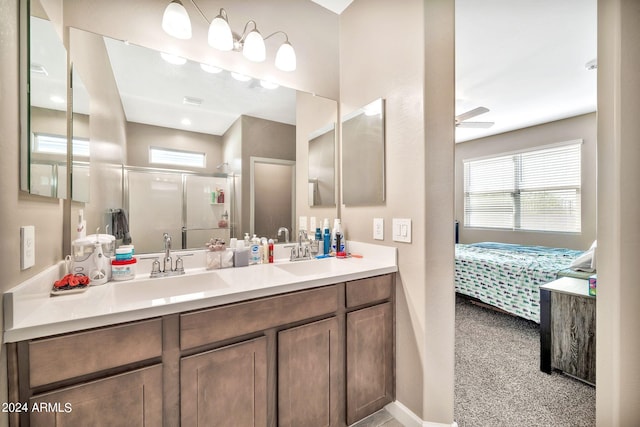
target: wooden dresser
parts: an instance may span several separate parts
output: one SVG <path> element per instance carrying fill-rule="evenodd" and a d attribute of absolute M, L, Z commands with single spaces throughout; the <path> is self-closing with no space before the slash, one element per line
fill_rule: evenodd
<path fill-rule="evenodd" d="M 540 287 L 540 370 L 550 374 L 554 368 L 592 385 L 596 383 L 596 298 L 588 294 L 588 280 L 564 277 Z"/>

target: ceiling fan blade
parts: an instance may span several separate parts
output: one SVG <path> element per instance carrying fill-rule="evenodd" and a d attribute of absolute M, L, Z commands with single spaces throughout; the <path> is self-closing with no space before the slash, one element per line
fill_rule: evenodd
<path fill-rule="evenodd" d="M 456 122 L 460 122 L 488 112 L 491 111 L 487 108 L 481 106 L 463 113 L 457 116 L 456 117 Z"/>
<path fill-rule="evenodd" d="M 494 125 L 496 123 L 492 122 L 461 122 L 456 124 L 456 127 L 469 128 L 488 128 Z"/>

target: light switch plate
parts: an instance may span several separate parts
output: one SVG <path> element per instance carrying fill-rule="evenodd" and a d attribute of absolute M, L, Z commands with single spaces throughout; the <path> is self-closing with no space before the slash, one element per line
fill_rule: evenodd
<path fill-rule="evenodd" d="M 309 233 L 311 234 L 315 233 L 315 231 L 317 227 L 317 219 L 315 216 L 311 216 L 310 218 L 309 216 Z"/>
<path fill-rule="evenodd" d="M 373 221 L 373 239 L 378 240 L 384 240 L 384 219 L 382 218 L 374 218 Z"/>
<path fill-rule="evenodd" d="M 308 230 L 307 225 L 307 216 L 300 216 L 299 219 L 299 230 Z"/>
<path fill-rule="evenodd" d="M 21 240 L 20 238 L 21 246 L 21 269 L 24 270 L 29 268 L 35 265 L 35 226 L 22 226 L 20 230 Z"/>
<path fill-rule="evenodd" d="M 393 240 L 398 242 L 402 242 L 411 243 L 411 219 L 399 218 L 393 218 Z"/>

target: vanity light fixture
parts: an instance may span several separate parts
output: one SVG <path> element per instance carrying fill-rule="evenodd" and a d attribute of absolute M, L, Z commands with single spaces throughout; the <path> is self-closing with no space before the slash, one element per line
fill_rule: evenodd
<path fill-rule="evenodd" d="M 242 52 L 247 59 L 256 62 L 263 62 L 266 57 L 265 39 L 266 40 L 278 34 L 284 35 L 285 39 L 276 52 L 275 67 L 283 71 L 294 71 L 297 65 L 295 51 L 289 41 L 288 36 L 284 31 L 277 31 L 265 37 L 261 35 L 254 20 L 249 20 L 245 25 L 242 33 L 239 37 L 232 32 L 226 10 L 221 8 L 218 15 L 210 22 L 194 0 L 190 0 L 202 18 L 209 24 L 208 43 L 211 47 L 223 51 L 235 51 Z M 163 16 L 162 28 L 169 34 L 180 39 L 187 39 L 191 37 L 191 25 L 185 8 L 179 0 L 173 0 L 167 7 Z"/>
<path fill-rule="evenodd" d="M 235 79 L 243 82 L 250 81 L 252 78 L 249 76 L 242 74 L 234 72 L 230 72 L 231 76 Z"/>
<path fill-rule="evenodd" d="M 179 39 L 190 39 L 192 35 L 191 25 L 189 17 L 187 12 L 180 0 L 173 0 L 166 8 L 163 15 L 162 24 L 163 30 L 168 34 Z"/>
<path fill-rule="evenodd" d="M 186 62 L 186 58 L 185 58 L 175 55 L 163 52 L 160 53 L 162 59 L 171 64 L 178 65 L 184 65 Z"/>
<path fill-rule="evenodd" d="M 202 70 L 208 73 L 215 74 L 222 72 L 222 69 L 208 64 L 202 63 L 200 63 L 200 66 Z"/>

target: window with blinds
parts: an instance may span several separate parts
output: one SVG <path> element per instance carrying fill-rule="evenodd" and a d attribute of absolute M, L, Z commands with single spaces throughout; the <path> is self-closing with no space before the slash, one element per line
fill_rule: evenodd
<path fill-rule="evenodd" d="M 577 233 L 581 231 L 581 141 L 573 141 L 563 145 L 483 159 L 464 161 L 464 203 L 465 227 L 488 228 Z"/>

